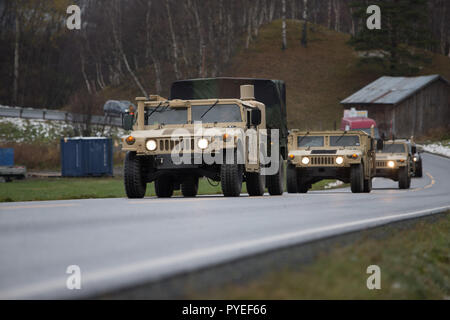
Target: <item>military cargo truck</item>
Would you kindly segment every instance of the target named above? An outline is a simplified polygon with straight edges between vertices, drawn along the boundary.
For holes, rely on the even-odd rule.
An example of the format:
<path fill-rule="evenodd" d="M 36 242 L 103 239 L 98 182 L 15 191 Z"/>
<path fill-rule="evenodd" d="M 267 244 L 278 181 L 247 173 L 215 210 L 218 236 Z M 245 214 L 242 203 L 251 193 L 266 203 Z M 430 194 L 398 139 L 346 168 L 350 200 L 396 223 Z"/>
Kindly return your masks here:
<path fill-rule="evenodd" d="M 382 177 L 391 179 L 398 182 L 399 189 L 410 189 L 411 178 L 415 170 L 413 156 L 416 152 L 416 146 L 411 145 L 409 141 L 403 140 L 392 140 L 384 142 L 384 148 L 376 153 L 376 177 Z"/>
<path fill-rule="evenodd" d="M 372 179 L 375 173 L 375 148 L 382 148 L 382 141 L 376 143 L 373 137 L 362 131 L 331 131 L 301 132 L 297 130 L 292 130 L 288 138 L 287 188 L 289 193 L 306 193 L 314 183 L 318 182 L 324 179 L 336 179 L 346 183 L 351 183 L 351 190 L 353 193 L 370 192 L 372 188 Z"/>
<path fill-rule="evenodd" d="M 124 169 L 124 178 L 126 193 L 129 198 L 142 198 L 145 194 L 147 184 L 154 181 L 157 197 L 172 197 L 174 190 L 180 190 L 185 197 L 193 197 L 197 195 L 199 178 L 205 177 L 211 181 L 220 182 L 224 196 L 240 196 L 243 181 L 250 196 L 260 196 L 264 194 L 266 186 L 271 195 L 282 195 L 284 188 L 284 162 L 287 151 L 286 103 L 284 82 L 276 80 L 233 78 L 216 78 L 176 81 L 172 86 L 169 99 L 151 95 L 150 99 L 137 98 L 137 110 L 130 110 L 123 118 L 124 128 L 133 131 L 123 139 L 123 150 L 127 152 Z"/>

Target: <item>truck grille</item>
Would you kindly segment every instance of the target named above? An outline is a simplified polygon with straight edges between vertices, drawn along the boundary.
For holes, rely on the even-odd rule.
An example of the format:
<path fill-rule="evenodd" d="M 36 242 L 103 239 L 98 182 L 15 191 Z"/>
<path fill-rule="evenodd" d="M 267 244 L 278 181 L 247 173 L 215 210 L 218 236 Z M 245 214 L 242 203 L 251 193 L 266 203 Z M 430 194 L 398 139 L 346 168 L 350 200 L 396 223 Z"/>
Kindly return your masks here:
<path fill-rule="evenodd" d="M 335 157 L 331 156 L 314 156 L 312 157 L 311 158 L 311 165 L 334 165 L 335 163 Z"/>
<path fill-rule="evenodd" d="M 387 167 L 387 161 L 376 161 L 376 167 Z"/>
<path fill-rule="evenodd" d="M 157 141 L 158 151 L 165 152 L 170 152 L 177 146 L 181 143 L 183 143 L 183 149 L 184 151 L 189 150 L 194 150 L 195 142 L 193 138 L 174 140 L 167 138 L 169 139 L 160 139 Z"/>

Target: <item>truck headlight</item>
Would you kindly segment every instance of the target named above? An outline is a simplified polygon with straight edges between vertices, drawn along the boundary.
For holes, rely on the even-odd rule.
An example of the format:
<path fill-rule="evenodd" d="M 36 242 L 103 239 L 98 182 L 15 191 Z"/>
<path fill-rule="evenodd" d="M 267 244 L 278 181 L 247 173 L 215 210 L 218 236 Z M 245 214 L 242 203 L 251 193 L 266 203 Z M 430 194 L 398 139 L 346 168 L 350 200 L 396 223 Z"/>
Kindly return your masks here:
<path fill-rule="evenodd" d="M 148 140 L 146 143 L 146 148 L 150 151 L 155 151 L 157 147 L 157 144 L 155 140 Z"/>
<path fill-rule="evenodd" d="M 199 148 L 203 150 L 207 148 L 209 144 L 208 140 L 204 138 L 203 138 L 199 140 L 197 144 Z"/>
<path fill-rule="evenodd" d="M 133 145 L 136 141 L 136 139 L 132 136 L 128 136 L 125 140 L 128 145 Z"/>
<path fill-rule="evenodd" d="M 304 165 L 308 165 L 310 163 L 310 159 L 308 157 L 304 157 L 302 158 L 302 162 Z"/>
<path fill-rule="evenodd" d="M 336 164 L 340 165 L 343 164 L 344 160 L 344 158 L 340 156 L 338 157 L 337 157 L 335 161 L 336 163 Z"/>
<path fill-rule="evenodd" d="M 387 163 L 389 168 L 394 168 L 395 166 L 395 165 L 394 161 L 388 161 L 388 163 Z"/>

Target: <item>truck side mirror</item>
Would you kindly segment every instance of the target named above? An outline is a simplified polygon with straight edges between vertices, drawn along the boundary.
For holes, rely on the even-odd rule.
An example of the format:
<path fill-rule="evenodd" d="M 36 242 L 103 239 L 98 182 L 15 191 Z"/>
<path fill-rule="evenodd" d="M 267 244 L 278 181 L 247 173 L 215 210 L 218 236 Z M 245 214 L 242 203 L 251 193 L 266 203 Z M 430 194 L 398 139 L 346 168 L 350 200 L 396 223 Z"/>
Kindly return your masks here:
<path fill-rule="evenodd" d="M 134 121 L 134 115 L 128 114 L 129 113 L 124 113 L 122 119 L 122 125 L 123 129 L 128 131 L 133 129 Z"/>
<path fill-rule="evenodd" d="M 415 154 L 417 153 L 417 147 L 416 146 L 412 146 L 412 153 Z"/>
<path fill-rule="evenodd" d="M 251 125 L 256 126 L 260 125 L 262 120 L 262 116 L 261 111 L 260 109 L 253 109 L 251 112 Z"/>
<path fill-rule="evenodd" d="M 377 142 L 377 150 L 379 151 L 383 150 L 384 146 L 384 141 L 382 139 L 378 139 Z"/>

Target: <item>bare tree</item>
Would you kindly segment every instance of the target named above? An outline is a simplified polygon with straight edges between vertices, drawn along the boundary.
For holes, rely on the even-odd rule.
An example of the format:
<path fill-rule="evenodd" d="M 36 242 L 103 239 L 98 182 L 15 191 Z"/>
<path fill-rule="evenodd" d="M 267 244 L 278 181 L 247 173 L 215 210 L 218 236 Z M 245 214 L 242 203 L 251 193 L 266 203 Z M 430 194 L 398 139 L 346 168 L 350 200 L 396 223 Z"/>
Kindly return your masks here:
<path fill-rule="evenodd" d="M 19 72 L 19 57 L 20 35 L 20 28 L 19 13 L 17 9 L 16 8 L 15 23 L 15 43 L 14 48 L 15 46 L 14 53 L 14 71 L 13 92 L 13 102 L 14 104 L 18 104 L 18 94 Z"/>
<path fill-rule="evenodd" d="M 307 45 L 307 41 L 308 23 L 307 25 L 308 17 L 308 0 L 303 0 L 303 17 L 304 23 L 302 33 L 301 43 L 306 49 Z"/>
<path fill-rule="evenodd" d="M 172 41 L 173 57 L 173 66 L 176 78 L 176 79 L 180 79 L 181 78 L 181 74 L 179 70 L 178 63 L 178 49 L 177 42 L 173 25 L 172 19 L 172 15 L 171 13 L 169 0 L 165 1 L 168 18 L 169 28 Z"/>
<path fill-rule="evenodd" d="M 286 50 L 287 48 L 286 28 L 286 0 L 282 0 L 282 50 Z"/>

